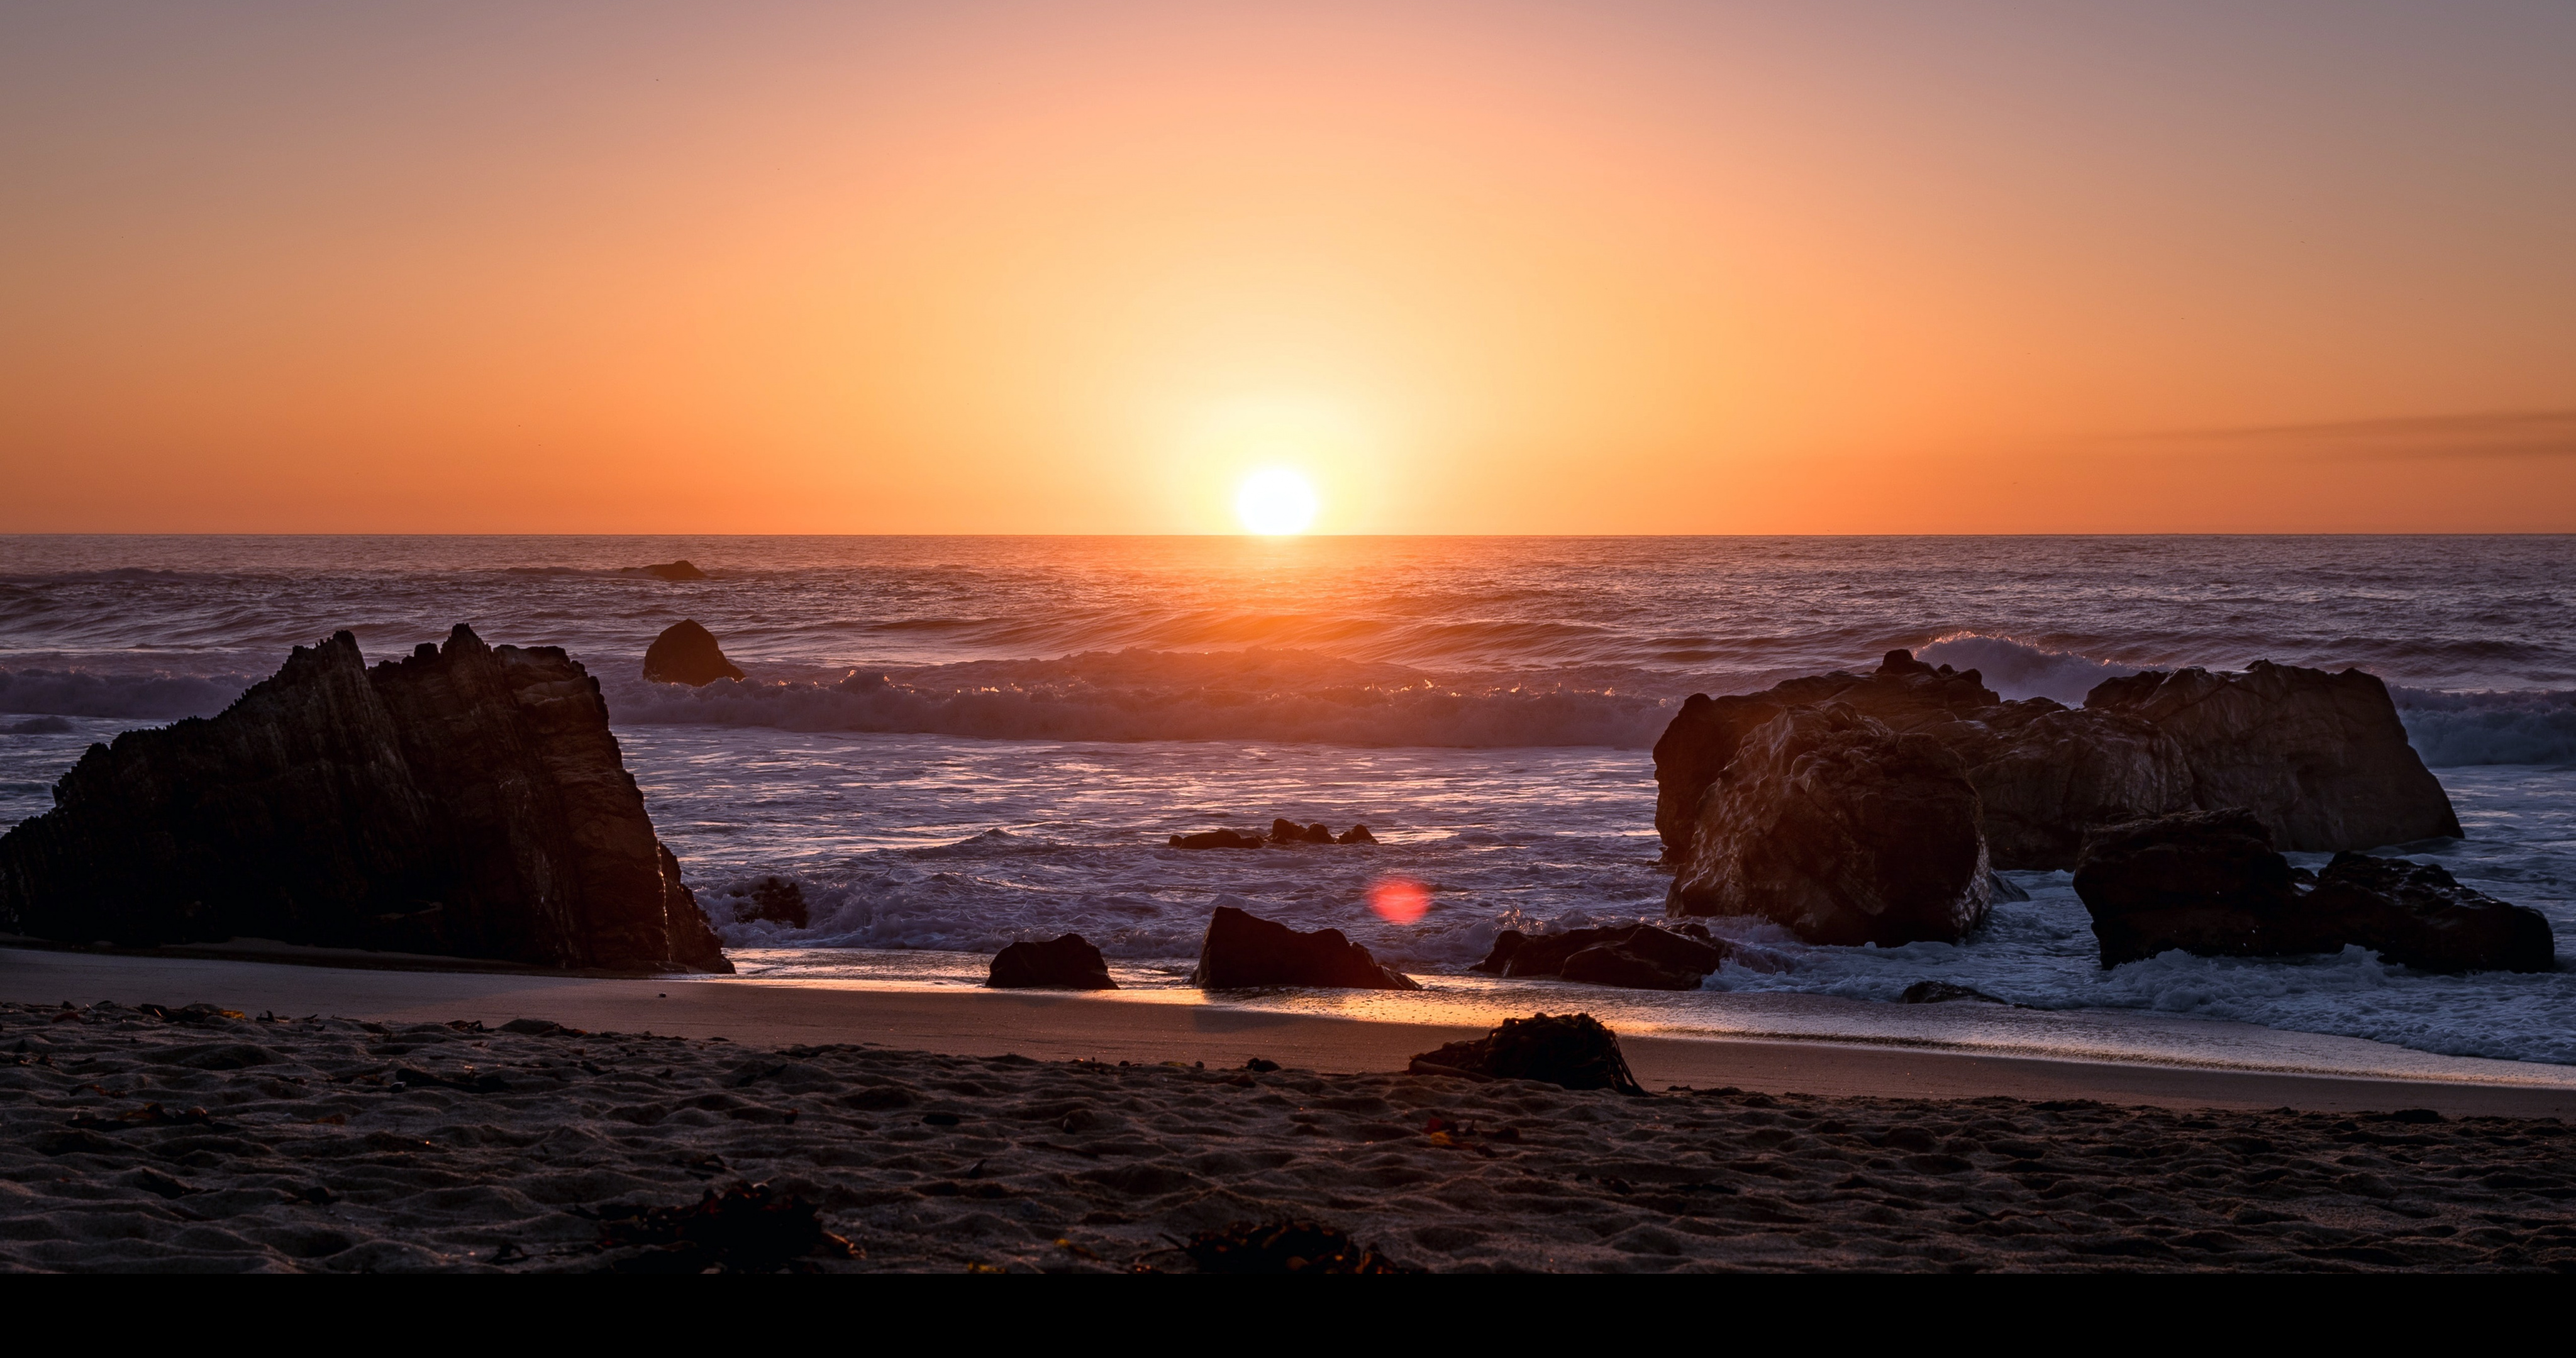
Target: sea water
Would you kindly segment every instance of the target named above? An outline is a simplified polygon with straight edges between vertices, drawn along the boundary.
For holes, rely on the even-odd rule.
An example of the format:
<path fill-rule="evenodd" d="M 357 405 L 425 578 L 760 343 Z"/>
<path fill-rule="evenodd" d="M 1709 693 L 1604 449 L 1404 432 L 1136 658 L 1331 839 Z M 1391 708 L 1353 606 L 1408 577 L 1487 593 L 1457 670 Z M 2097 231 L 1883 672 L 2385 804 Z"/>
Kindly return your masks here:
<path fill-rule="evenodd" d="M 2565 963 L 2546 975 L 2425 976 L 2363 951 L 2288 960 L 2159 958 L 2104 971 L 2065 873 L 2010 874 L 2030 894 L 1961 945 L 1817 948 L 1758 921 L 1712 921 L 1741 947 L 1697 995 L 1569 994 L 1562 1002 L 1702 1027 L 1721 993 L 1892 1000 L 1915 980 L 1944 979 L 2046 1011 L 2194 1016 L 2378 1040 L 2432 1053 L 2576 1065 L 2576 538 L 1255 538 L 0 537 L 0 826 L 37 813 L 81 749 L 120 730 L 216 711 L 298 645 L 346 627 L 379 659 L 468 624 L 491 643 L 562 645 L 597 675 L 654 818 L 746 974 L 884 983 L 971 979 L 1003 943 L 1076 931 L 1100 946 L 1129 987 L 1181 987 L 1210 910 L 1227 903 L 1304 928 L 1337 927 L 1438 988 L 1475 991 L 1466 971 L 1501 929 L 1573 927 L 1661 915 L 1650 745 L 1682 698 L 1872 663 L 1896 646 L 1982 674 L 2001 694 L 2077 701 L 2103 677 L 2185 664 L 2237 669 L 2255 658 L 2379 674 L 2462 816 L 2466 839 L 2384 847 L 2550 916 Z M 692 690 L 640 679 L 644 646 L 683 616 L 707 626 L 751 677 Z M 1273 817 L 1370 827 L 1379 844 L 1196 852 L 1168 848 L 1169 835 L 1219 826 L 1265 829 Z M 805 929 L 736 918 L 760 876 L 792 877 L 810 905 Z M 1426 884 L 1432 908 L 1403 924 L 1369 910 L 1370 887 L 1392 876 Z M 670 583 L 630 569 L 678 557 L 710 578 Z"/>

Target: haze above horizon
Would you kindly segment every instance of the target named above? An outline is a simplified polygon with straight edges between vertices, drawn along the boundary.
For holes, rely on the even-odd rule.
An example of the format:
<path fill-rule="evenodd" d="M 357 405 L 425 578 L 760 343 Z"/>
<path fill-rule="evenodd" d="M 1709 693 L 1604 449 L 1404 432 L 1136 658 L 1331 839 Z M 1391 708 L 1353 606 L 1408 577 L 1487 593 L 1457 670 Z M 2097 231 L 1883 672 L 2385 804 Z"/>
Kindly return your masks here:
<path fill-rule="evenodd" d="M 2576 530 L 2576 13 L 2563 3 L 2034 5 L 1393 3 L 1210 7 L 1166 2 L 333 7 L 254 0 L 213 10 L 117 3 L 0 11 L 0 467 L 0 532 L 1049 533 L 1739 533 Z"/>

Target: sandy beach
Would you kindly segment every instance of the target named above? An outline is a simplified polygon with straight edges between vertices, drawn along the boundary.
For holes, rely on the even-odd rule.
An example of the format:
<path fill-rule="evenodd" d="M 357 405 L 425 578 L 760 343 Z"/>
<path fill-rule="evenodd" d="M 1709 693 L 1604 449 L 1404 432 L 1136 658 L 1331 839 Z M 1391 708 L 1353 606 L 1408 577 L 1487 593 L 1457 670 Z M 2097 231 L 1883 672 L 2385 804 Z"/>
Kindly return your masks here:
<path fill-rule="evenodd" d="M 2021 1060 L 1819 1043 L 1629 1040 L 1648 1098 L 1399 1074 L 1405 1057 L 1472 1029 L 1037 996 L 399 972 L 14 951 L 1 953 L 0 1262 L 32 1270 L 569 1270 L 674 1267 L 675 1255 L 617 1226 L 639 1210 L 689 1207 L 710 1190 L 755 1183 L 814 1212 L 824 1243 L 788 1266 L 837 1270 L 1193 1270 L 1193 1234 L 1295 1218 L 1327 1224 L 1406 1268 L 1649 1271 L 1701 1269 L 2576 1269 L 2576 1158 L 2563 1089 Z M 164 988 L 158 1004 L 31 990 Z M 745 1267 L 742 1258 L 681 1254 L 681 1265 Z M 504 1032 L 513 1019 L 590 1031 Z"/>

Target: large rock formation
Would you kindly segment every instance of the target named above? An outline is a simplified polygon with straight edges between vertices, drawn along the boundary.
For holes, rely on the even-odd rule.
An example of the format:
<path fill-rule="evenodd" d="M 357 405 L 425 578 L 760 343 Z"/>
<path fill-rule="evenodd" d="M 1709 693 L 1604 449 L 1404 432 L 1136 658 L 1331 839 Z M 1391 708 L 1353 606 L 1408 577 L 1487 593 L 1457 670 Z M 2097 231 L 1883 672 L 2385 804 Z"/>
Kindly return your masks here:
<path fill-rule="evenodd" d="M 723 679 L 741 680 L 747 676 L 724 656 L 715 637 L 702 626 L 686 618 L 661 632 L 648 648 L 641 671 L 645 680 L 701 686 Z"/>
<path fill-rule="evenodd" d="M 2073 882 L 2092 919 L 2104 968 L 2178 949 L 2203 956 L 2284 956 L 2338 951 L 2349 944 L 2376 950 L 2385 960 L 2425 970 L 2454 973 L 2478 970 L 2547 971 L 2554 966 L 2554 939 L 2545 916 L 2462 887 L 2438 866 L 2340 852 L 2322 874 L 2311 877 L 2276 853 L 2268 826 L 2246 810 L 2185 813 L 2104 829 L 2090 839 Z"/>
<path fill-rule="evenodd" d="M 1669 862 L 1688 858 L 1702 800 L 1747 734 L 1790 708 L 1841 703 L 1900 732 L 1931 736 L 1958 755 L 1983 804 L 1982 830 L 1996 868 L 2058 869 L 2074 867 L 2089 829 L 2186 810 L 2246 807 L 2277 830 L 2284 847 L 2303 850 L 2356 849 L 2460 832 L 2446 795 L 2409 746 L 2383 683 L 2355 670 L 2336 674 L 2258 662 L 2241 676 L 2195 669 L 2106 681 L 2077 710 L 2043 697 L 2005 703 L 1973 670 L 1954 672 L 1893 650 L 1869 676 L 1837 673 L 1788 681 L 1758 694 L 1688 699 L 1655 747 L 1658 787 L 1656 822 Z"/>
<path fill-rule="evenodd" d="M 1981 804 L 1957 756 L 1934 738 L 1896 731 L 1836 702 L 1820 708 L 1790 707 L 1741 737 L 1733 756 L 1702 800 L 1690 847 L 1667 898 L 1671 915 L 1751 915 L 1772 919 L 1812 942 L 1847 945 L 1956 940 L 1984 921 L 1992 897 L 1988 853 L 1980 832 Z"/>
<path fill-rule="evenodd" d="M 0 837 L 0 928 L 56 940 L 148 945 L 245 937 L 624 971 L 731 971 L 672 854 L 657 841 L 635 781 L 625 770 L 596 681 L 558 648 L 489 647 L 460 625 L 445 644 L 368 669 L 350 632 L 293 652 L 281 670 L 212 719 L 192 719 L 94 746 L 55 789 L 56 807 Z"/>
<path fill-rule="evenodd" d="M 1300 932 L 1233 907 L 1221 906 L 1215 910 L 1203 942 L 1202 955 L 1189 983 L 1209 990 L 1277 986 L 1418 990 L 1422 987 L 1410 978 L 1376 962 L 1366 947 L 1350 942 L 1339 930 Z"/>
<path fill-rule="evenodd" d="M 1078 934 L 1065 934 L 1051 941 L 1021 941 L 1005 946 L 990 963 L 987 986 L 999 988 L 1118 989 L 1109 974 L 1102 953 Z"/>

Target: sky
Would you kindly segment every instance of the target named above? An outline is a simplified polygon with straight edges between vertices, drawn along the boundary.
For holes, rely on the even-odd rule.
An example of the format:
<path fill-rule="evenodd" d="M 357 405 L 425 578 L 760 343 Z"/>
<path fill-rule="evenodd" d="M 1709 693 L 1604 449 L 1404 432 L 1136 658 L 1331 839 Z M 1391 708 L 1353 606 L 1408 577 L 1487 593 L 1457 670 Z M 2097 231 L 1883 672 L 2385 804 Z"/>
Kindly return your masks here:
<path fill-rule="evenodd" d="M 1422 3 L 990 3 L 49 3 L 0 0 L 0 531 L 1139 533 L 1234 531 L 1243 479 L 1286 467 L 1314 488 L 1317 531 L 1413 533 L 2576 531 L 2576 7 L 2565 0 L 2280 3 Z"/>

